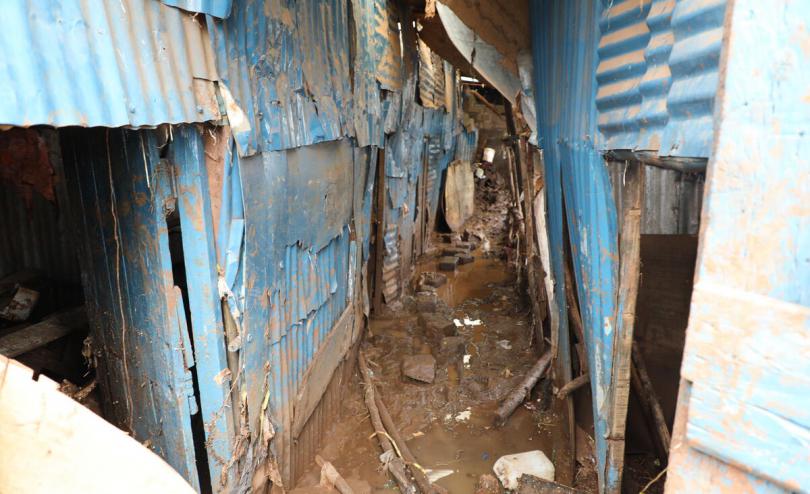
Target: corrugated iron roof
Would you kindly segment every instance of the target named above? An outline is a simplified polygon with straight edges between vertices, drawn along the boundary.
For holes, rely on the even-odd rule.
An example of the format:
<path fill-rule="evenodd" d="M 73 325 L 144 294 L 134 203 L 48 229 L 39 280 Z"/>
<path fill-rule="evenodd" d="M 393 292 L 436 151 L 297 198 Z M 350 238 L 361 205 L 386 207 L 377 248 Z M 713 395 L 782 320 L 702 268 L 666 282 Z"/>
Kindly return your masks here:
<path fill-rule="evenodd" d="M 153 126 L 163 123 L 200 122 L 219 118 L 214 82 L 217 77 L 205 24 L 192 15 L 151 0 L 122 0 L 116 3 L 97 0 L 71 0 L 40 2 L 12 1 L 4 2 L 0 26 L 0 125 L 29 126 L 33 125 L 131 127 Z"/>
<path fill-rule="evenodd" d="M 709 155 L 713 132 L 712 121 L 726 0 L 618 0 L 604 11 L 600 21 L 599 66 L 597 70 L 599 127 L 604 139 L 600 144 L 601 149 L 657 150 L 661 156 L 705 157 Z"/>

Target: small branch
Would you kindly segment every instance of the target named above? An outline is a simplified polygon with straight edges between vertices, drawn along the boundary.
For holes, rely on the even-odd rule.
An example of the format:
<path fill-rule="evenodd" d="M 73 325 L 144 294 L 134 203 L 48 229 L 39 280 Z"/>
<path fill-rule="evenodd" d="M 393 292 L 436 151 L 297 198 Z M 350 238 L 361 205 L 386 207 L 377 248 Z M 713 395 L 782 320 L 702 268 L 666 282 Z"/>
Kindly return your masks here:
<path fill-rule="evenodd" d="M 641 404 L 645 417 L 649 423 L 653 438 L 659 456 L 663 462 L 667 462 L 671 437 L 663 412 L 637 344 L 634 343 L 632 349 L 631 383 L 635 394 Z"/>
<path fill-rule="evenodd" d="M 496 426 L 502 426 L 515 410 L 529 395 L 533 387 L 548 368 L 551 361 L 552 355 L 550 349 L 543 354 L 529 371 L 522 382 L 508 395 L 496 412 L 495 423 Z"/>
<path fill-rule="evenodd" d="M 590 382 L 590 377 L 587 373 L 579 376 L 573 379 L 564 385 L 557 393 L 557 397 L 560 399 L 564 399 L 570 394 L 574 391 L 586 384 Z"/>
<path fill-rule="evenodd" d="M 387 468 L 398 485 L 402 494 L 414 494 L 418 492 L 407 473 L 403 459 L 397 456 L 392 443 L 387 432 L 386 432 L 381 419 L 379 410 L 376 404 L 374 386 L 371 378 L 371 374 L 362 351 L 358 353 L 358 362 L 365 386 L 364 399 L 369 412 L 371 421 L 381 448 L 383 452 L 393 457 L 387 464 Z"/>
<path fill-rule="evenodd" d="M 316 462 L 321 468 L 321 485 L 334 486 L 340 494 L 354 494 L 354 491 L 331 463 L 325 460 L 321 456 L 317 455 L 315 457 Z"/>

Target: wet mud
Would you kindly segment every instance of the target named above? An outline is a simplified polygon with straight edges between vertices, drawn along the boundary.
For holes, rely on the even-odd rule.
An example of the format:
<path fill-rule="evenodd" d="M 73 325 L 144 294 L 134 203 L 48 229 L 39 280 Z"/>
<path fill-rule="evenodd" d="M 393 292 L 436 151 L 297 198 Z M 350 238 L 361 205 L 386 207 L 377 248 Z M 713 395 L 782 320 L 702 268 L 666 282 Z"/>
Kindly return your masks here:
<path fill-rule="evenodd" d="M 459 266 L 454 273 L 447 273 L 447 282 L 433 291 L 406 297 L 400 310 L 371 319 L 362 349 L 368 360 L 383 400 L 421 467 L 428 472 L 446 470 L 449 475 L 436 482 L 452 493 L 472 493 L 479 476 L 492 473 L 492 465 L 502 455 L 539 449 L 552 458 L 552 431 L 560 422 L 546 404 L 550 398 L 534 395 L 517 410 L 504 427 L 493 427 L 494 412 L 500 402 L 538 358 L 532 343 L 532 333 L 528 308 L 517 289 L 513 270 L 502 259 L 485 257 L 477 250 L 474 262 Z M 363 401 L 359 373 L 348 386 L 341 413 L 325 440 L 320 455 L 331 462 L 361 492 L 390 492 L 398 489 L 379 465 L 380 450 Z M 402 375 L 402 361 L 406 356 L 430 353 L 436 359 L 435 380 L 431 383 L 420 382 Z M 313 462 L 313 468 L 300 479 L 294 492 L 330 492 L 318 487 L 319 471 Z M 436 271 L 437 258 L 429 258 L 418 263 L 416 281 L 420 273 Z"/>

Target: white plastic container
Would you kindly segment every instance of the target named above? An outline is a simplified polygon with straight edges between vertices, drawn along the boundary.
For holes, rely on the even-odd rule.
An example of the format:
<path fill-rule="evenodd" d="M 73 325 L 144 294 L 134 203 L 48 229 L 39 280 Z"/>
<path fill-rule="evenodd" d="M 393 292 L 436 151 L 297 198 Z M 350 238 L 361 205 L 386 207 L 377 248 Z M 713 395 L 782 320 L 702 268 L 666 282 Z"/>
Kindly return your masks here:
<path fill-rule="evenodd" d="M 496 461 L 493 467 L 493 471 L 506 489 L 515 490 L 518 486 L 518 479 L 524 474 L 550 481 L 554 481 L 555 470 L 553 464 L 542 451 L 536 450 L 527 452 L 508 455 L 503 456 Z"/>

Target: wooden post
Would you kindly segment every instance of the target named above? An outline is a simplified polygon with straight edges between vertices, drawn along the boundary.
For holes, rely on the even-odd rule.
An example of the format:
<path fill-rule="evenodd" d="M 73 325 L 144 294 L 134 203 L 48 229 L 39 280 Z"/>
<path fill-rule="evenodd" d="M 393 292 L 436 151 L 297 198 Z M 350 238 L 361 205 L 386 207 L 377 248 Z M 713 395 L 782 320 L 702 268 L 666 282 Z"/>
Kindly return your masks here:
<path fill-rule="evenodd" d="M 577 299 L 574 293 L 574 284 L 575 282 L 570 263 L 565 262 L 565 289 L 569 318 L 574 328 L 574 330 L 579 341 L 576 346 L 576 349 L 581 373 L 588 373 L 588 368 L 587 355 L 585 349 L 584 327 L 579 308 Z"/>
<path fill-rule="evenodd" d="M 671 438 L 669 430 L 659 401 L 651 381 L 644 361 L 637 344 L 633 343 L 632 352 L 631 382 L 634 392 L 640 403 L 651 432 L 652 439 L 659 457 L 663 465 L 667 463 Z"/>
<path fill-rule="evenodd" d="M 621 477 L 624 463 L 625 432 L 630 386 L 632 344 L 640 271 L 640 236 L 644 183 L 644 166 L 637 162 L 627 162 L 622 193 L 620 248 L 620 273 L 618 293 L 618 330 L 614 344 L 613 372 L 610 391 L 612 397 L 608 420 L 607 457 L 607 468 L 616 470 Z"/>

